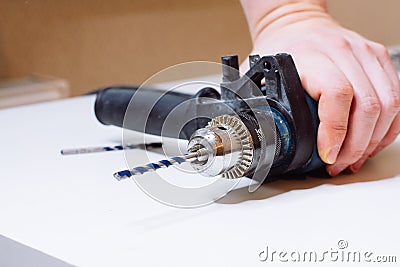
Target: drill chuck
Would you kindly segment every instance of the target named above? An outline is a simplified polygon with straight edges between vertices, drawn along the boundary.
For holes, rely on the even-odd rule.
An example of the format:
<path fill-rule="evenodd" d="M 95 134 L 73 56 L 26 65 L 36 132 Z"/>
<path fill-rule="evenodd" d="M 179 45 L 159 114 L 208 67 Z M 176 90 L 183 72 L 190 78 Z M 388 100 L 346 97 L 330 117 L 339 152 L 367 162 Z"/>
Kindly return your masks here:
<path fill-rule="evenodd" d="M 192 136 L 189 141 L 188 148 L 189 153 L 195 152 L 199 150 L 206 150 L 207 158 L 201 158 L 191 162 L 193 168 L 203 175 L 213 177 L 221 174 L 223 178 L 233 179 L 245 176 L 251 169 L 254 158 L 254 148 L 253 139 L 249 131 L 243 122 L 238 116 L 223 115 L 215 118 L 204 128 L 198 129 Z"/>

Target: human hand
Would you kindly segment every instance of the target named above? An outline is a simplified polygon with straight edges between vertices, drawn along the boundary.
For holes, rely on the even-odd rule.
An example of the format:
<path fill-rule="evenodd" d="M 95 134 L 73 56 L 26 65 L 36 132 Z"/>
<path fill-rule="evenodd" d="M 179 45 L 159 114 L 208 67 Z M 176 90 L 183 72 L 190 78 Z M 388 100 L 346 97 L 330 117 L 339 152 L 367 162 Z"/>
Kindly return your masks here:
<path fill-rule="evenodd" d="M 292 55 L 299 73 L 303 86 L 310 96 L 319 102 L 318 114 L 320 119 L 317 142 L 321 159 L 328 164 L 327 169 L 330 175 L 335 176 L 347 168 L 354 172 L 359 170 L 368 157 L 374 156 L 395 140 L 400 131 L 400 86 L 398 77 L 386 48 L 380 44 L 368 40 L 356 33 L 342 27 L 330 17 L 326 10 L 325 1 L 319 0 L 300 1 L 296 3 L 278 5 L 262 16 L 259 10 L 250 10 L 258 7 L 259 1 L 241 0 L 247 16 L 254 44 L 253 53 L 262 55 L 286 52 Z"/>

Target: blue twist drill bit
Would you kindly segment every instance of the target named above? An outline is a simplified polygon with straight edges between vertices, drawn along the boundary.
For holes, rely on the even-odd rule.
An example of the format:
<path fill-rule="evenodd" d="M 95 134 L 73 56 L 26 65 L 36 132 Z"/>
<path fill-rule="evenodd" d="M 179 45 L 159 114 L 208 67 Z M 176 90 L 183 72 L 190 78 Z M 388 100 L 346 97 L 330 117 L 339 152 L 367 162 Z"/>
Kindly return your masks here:
<path fill-rule="evenodd" d="M 199 155 L 199 153 L 195 152 L 191 153 L 180 156 L 173 157 L 167 160 L 167 159 L 154 163 L 150 163 L 146 165 L 135 167 L 130 170 L 125 170 L 114 173 L 114 176 L 118 181 L 123 180 L 129 178 L 133 176 L 141 175 L 145 173 L 156 171 L 158 169 L 163 168 L 167 168 L 170 166 L 177 165 L 185 162 L 189 162 L 193 161 L 197 159 Z"/>

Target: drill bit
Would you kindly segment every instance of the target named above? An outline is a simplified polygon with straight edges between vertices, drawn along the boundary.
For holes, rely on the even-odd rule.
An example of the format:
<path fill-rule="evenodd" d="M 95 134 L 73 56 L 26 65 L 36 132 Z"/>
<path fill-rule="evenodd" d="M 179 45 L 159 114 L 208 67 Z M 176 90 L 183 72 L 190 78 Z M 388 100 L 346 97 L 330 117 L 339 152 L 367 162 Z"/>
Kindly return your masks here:
<path fill-rule="evenodd" d="M 160 148 L 163 144 L 159 142 L 153 142 L 155 143 L 139 144 L 132 144 L 111 146 L 107 146 L 91 147 L 81 148 L 63 149 L 60 151 L 62 155 L 70 155 L 77 154 L 94 153 L 108 151 L 128 150 L 129 149 L 143 149 Z"/>
<path fill-rule="evenodd" d="M 141 175 L 148 172 L 152 172 L 157 170 L 161 168 L 168 168 L 169 166 L 176 165 L 186 162 L 191 162 L 197 160 L 202 156 L 205 156 L 203 150 L 198 150 L 198 151 L 183 155 L 184 156 L 176 156 L 169 159 L 165 159 L 154 163 L 150 163 L 146 165 L 135 167 L 129 170 L 125 170 L 114 173 L 114 177 L 119 181 L 129 178 L 133 176 Z"/>

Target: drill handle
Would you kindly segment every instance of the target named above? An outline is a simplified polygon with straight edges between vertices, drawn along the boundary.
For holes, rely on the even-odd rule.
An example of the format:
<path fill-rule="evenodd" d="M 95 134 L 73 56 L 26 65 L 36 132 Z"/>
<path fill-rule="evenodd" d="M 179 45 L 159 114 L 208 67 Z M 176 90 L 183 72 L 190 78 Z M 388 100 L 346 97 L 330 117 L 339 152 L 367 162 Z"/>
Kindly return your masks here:
<path fill-rule="evenodd" d="M 134 86 L 112 86 L 98 91 L 95 104 L 95 114 L 98 120 L 103 124 L 108 125 L 112 125 L 132 130 L 160 136 L 184 139 L 189 139 L 192 133 L 198 129 L 205 126 L 208 121 L 203 118 L 198 118 L 190 121 L 184 125 L 182 129 L 176 129 L 172 126 L 164 127 L 164 123 L 167 119 L 168 115 L 179 105 L 186 102 L 191 99 L 199 97 L 206 97 L 218 99 L 220 95 L 214 88 L 204 88 L 194 95 L 186 94 L 174 91 L 168 91 L 152 88 L 145 88 Z M 185 120 L 185 118 L 190 116 L 189 112 L 195 112 L 194 108 L 188 104 L 188 112 L 181 112 L 175 115 L 181 118 L 173 117 L 177 120 Z"/>

